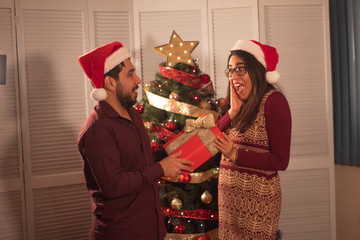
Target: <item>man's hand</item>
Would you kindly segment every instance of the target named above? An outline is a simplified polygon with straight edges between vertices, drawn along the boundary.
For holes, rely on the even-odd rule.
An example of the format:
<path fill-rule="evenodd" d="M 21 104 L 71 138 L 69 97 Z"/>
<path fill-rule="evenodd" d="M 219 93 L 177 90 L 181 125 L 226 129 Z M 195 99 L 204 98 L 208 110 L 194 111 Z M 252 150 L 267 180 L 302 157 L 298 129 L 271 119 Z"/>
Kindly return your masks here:
<path fill-rule="evenodd" d="M 181 151 L 174 153 L 163 159 L 159 162 L 162 167 L 164 172 L 164 176 L 167 177 L 171 178 L 176 177 L 182 174 L 182 171 L 186 171 L 190 172 L 194 171 L 188 166 L 194 165 L 192 164 L 194 163 L 189 160 L 180 158 L 176 158 L 181 154 Z"/>

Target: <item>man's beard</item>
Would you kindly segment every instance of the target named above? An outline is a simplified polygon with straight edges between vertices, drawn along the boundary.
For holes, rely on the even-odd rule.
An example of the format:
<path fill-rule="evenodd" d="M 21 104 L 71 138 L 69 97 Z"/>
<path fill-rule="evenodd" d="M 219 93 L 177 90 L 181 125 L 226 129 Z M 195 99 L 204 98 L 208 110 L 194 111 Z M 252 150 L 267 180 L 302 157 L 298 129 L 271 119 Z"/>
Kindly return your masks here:
<path fill-rule="evenodd" d="M 117 84 L 117 88 L 116 90 L 117 94 L 117 98 L 120 103 L 123 107 L 127 109 L 133 106 L 136 102 L 136 97 L 134 100 L 131 98 L 132 92 L 139 88 L 137 85 L 135 88 L 134 87 L 131 93 L 124 94 L 120 93 L 122 92 L 122 88 L 121 84 Z"/>

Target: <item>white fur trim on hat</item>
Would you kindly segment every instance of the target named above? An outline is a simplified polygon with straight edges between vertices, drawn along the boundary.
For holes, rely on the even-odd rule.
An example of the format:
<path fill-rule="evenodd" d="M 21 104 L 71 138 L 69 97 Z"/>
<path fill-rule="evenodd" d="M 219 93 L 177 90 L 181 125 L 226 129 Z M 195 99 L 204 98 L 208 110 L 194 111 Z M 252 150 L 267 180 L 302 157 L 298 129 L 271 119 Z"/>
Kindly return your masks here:
<path fill-rule="evenodd" d="M 131 55 L 128 50 L 124 47 L 121 47 L 106 58 L 104 66 L 104 74 L 105 74 L 125 60 L 131 57 Z"/>
<path fill-rule="evenodd" d="M 106 99 L 107 98 L 107 94 L 105 89 L 103 88 L 99 88 L 97 89 L 93 89 L 91 93 L 91 98 L 95 101 L 102 101 Z"/>
<path fill-rule="evenodd" d="M 234 45 L 231 50 L 231 51 L 236 50 L 242 50 L 252 54 L 266 69 L 267 67 L 265 60 L 264 54 L 260 46 L 253 42 L 248 40 L 238 40 Z"/>
<path fill-rule="evenodd" d="M 280 74 L 276 71 L 267 71 L 266 74 L 266 79 L 268 83 L 273 84 L 277 83 L 280 79 Z"/>

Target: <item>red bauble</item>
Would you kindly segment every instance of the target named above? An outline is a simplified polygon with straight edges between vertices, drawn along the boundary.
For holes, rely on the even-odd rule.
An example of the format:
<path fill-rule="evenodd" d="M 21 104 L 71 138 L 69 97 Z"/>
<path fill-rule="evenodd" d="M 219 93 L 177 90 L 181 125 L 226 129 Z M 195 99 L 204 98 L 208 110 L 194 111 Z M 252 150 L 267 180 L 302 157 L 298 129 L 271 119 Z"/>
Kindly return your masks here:
<path fill-rule="evenodd" d="M 211 240 L 209 239 L 211 238 L 206 235 L 202 235 L 198 237 L 197 240 Z"/>
<path fill-rule="evenodd" d="M 152 152 L 153 150 L 154 152 L 159 150 L 159 143 L 155 142 L 157 141 L 153 141 L 150 143 L 151 145 Z"/>
<path fill-rule="evenodd" d="M 177 125 L 174 121 L 170 121 L 166 123 L 166 128 L 171 131 L 172 131 L 176 130 L 177 126 Z"/>
<path fill-rule="evenodd" d="M 160 132 L 160 127 L 155 125 L 152 125 L 151 130 L 153 132 Z"/>
<path fill-rule="evenodd" d="M 144 109 L 143 105 L 139 105 L 141 104 L 137 105 L 136 104 L 135 109 L 140 113 L 141 113 L 145 110 Z"/>
<path fill-rule="evenodd" d="M 183 225 L 179 225 L 175 226 L 175 232 L 178 234 L 183 234 L 185 230 L 185 226 Z"/>
<path fill-rule="evenodd" d="M 210 76 L 206 74 L 204 74 L 200 76 L 201 82 L 205 84 L 209 82 L 210 80 Z"/>
<path fill-rule="evenodd" d="M 191 180 L 191 176 L 188 174 L 182 174 L 180 177 L 180 181 L 183 183 L 189 183 Z"/>

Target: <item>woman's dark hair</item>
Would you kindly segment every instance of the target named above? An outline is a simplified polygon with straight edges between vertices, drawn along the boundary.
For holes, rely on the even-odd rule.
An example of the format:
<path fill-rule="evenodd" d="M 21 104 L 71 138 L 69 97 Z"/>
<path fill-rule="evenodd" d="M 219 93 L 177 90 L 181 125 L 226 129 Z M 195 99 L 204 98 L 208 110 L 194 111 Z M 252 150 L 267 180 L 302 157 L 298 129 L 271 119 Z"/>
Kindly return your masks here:
<path fill-rule="evenodd" d="M 237 56 L 243 60 L 246 68 L 246 70 L 250 77 L 252 84 L 252 90 L 248 98 L 244 101 L 242 106 L 239 112 L 232 121 L 232 126 L 236 128 L 239 132 L 243 133 L 252 125 L 256 118 L 259 108 L 261 102 L 266 92 L 270 89 L 274 88 L 274 86 L 266 81 L 266 70 L 264 66 L 251 54 L 247 52 L 239 50 L 232 51 L 228 58 L 228 64 L 232 56 Z M 230 108 L 230 82 L 227 91 L 227 99 L 226 103 L 222 106 L 219 112 L 219 118 L 225 115 Z"/>

